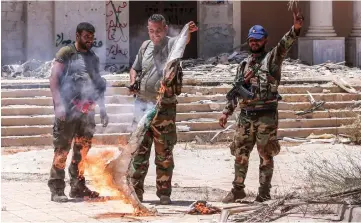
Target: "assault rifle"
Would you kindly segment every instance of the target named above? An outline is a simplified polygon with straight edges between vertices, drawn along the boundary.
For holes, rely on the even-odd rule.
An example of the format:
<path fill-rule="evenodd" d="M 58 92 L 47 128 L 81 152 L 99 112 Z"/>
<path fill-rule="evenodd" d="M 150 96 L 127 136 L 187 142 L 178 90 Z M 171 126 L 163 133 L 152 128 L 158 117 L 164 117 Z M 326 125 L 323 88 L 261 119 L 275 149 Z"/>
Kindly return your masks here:
<path fill-rule="evenodd" d="M 254 98 L 254 93 L 251 92 L 247 90 L 244 86 L 243 80 L 239 80 L 233 84 L 232 83 L 233 87 L 226 95 L 227 100 L 234 100 L 237 98 L 241 98 L 245 100 L 250 100 Z"/>
<path fill-rule="evenodd" d="M 228 92 L 226 96 L 227 100 L 231 101 L 232 100 L 236 100 L 237 98 L 241 98 L 245 100 L 250 100 L 254 98 L 254 93 L 251 92 L 244 87 L 245 83 L 244 82 L 244 78 L 243 73 L 246 63 L 244 62 L 242 62 L 241 69 L 241 71 L 240 71 L 242 75 L 240 75 L 235 83 L 231 84 L 233 85 L 233 88 Z M 252 71 L 254 75 L 255 74 L 257 73 L 261 66 L 261 64 L 260 64 Z"/>

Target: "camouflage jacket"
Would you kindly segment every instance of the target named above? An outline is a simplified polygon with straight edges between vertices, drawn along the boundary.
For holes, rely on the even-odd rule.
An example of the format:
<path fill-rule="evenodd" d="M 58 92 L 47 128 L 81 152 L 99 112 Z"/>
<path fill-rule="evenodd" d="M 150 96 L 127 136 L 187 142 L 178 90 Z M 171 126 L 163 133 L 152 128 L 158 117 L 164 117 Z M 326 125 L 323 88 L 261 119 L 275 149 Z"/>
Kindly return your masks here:
<path fill-rule="evenodd" d="M 244 78 L 243 75 L 250 70 L 257 70 L 250 82 L 249 86 L 245 86 L 251 89 L 255 96 L 252 100 L 247 101 L 240 99 L 239 103 L 240 107 L 249 110 L 254 110 L 272 105 L 273 107 L 277 107 L 278 101 L 277 103 L 278 88 L 281 78 L 281 72 L 282 64 L 288 52 L 300 34 L 295 32 L 294 27 L 292 27 L 290 31 L 287 32 L 273 49 L 267 53 L 266 52 L 256 57 L 251 55 L 242 62 L 239 65 L 235 79 Z M 228 101 L 223 111 L 223 114 L 232 115 L 238 103 L 233 100 L 232 101 Z"/>

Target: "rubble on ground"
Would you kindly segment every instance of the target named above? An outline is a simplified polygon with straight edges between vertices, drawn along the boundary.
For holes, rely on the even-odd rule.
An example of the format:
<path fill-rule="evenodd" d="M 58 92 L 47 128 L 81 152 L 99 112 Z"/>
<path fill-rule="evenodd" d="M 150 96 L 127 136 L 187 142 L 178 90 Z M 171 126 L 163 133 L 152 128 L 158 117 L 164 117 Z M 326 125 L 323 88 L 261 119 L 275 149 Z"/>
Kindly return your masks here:
<path fill-rule="evenodd" d="M 47 78 L 50 76 L 50 72 L 52 63 L 52 61 L 42 62 L 44 61 L 34 60 L 35 59 L 24 62 L 26 63 L 20 64 L 6 65 L 2 66 L 2 78 L 8 79 L 19 78 L 26 78 L 30 77 L 35 78 Z"/>
<path fill-rule="evenodd" d="M 51 73 L 52 61 L 42 61 L 33 59 L 26 62 L 22 64 L 16 64 L 6 65 L 2 66 L 1 73 L 1 77 L 4 79 L 14 79 L 33 78 L 46 79 L 50 77 Z M 116 74 L 127 72 L 129 72 L 129 68 L 125 66 L 107 65 L 104 70 L 99 74 L 103 75 L 107 75 L 111 73 Z"/>
<path fill-rule="evenodd" d="M 344 65 L 344 62 L 340 63 L 335 63 L 329 62 L 317 65 L 311 66 L 303 63 L 299 60 L 295 60 L 288 58 L 284 60 L 282 68 L 282 79 L 294 79 L 311 78 L 318 77 L 316 78 L 329 77 L 337 77 L 339 76 L 353 78 L 361 76 L 361 69 L 354 67 L 349 67 Z M 240 62 L 246 57 L 246 54 L 236 54 L 240 57 L 236 61 L 240 60 L 239 62 L 229 60 L 226 64 L 224 61 L 220 60 L 221 56 L 216 57 L 208 60 L 196 59 L 184 60 L 183 65 L 184 71 L 189 72 L 186 74 L 194 76 L 221 77 L 223 78 L 228 77 L 234 77 L 238 64 Z"/>
<path fill-rule="evenodd" d="M 222 53 L 217 56 L 206 59 L 199 58 L 195 59 L 187 59 L 182 61 L 182 65 L 185 77 L 191 77 L 209 80 L 209 76 L 220 82 L 225 79 L 233 79 L 234 75 L 236 72 L 238 64 L 250 54 L 246 51 L 236 51 L 230 54 L 228 53 Z M 361 76 L 361 69 L 356 67 L 351 67 L 345 66 L 345 62 L 336 63 L 328 62 L 321 64 L 311 66 L 303 63 L 299 60 L 295 60 L 288 58 L 284 61 L 282 68 L 282 80 L 293 79 L 329 77 L 344 77 L 353 78 Z M 51 61 L 44 62 L 36 60 L 31 60 L 22 64 L 2 65 L 2 79 L 37 78 L 48 78 L 50 75 Z M 129 68 L 124 66 L 107 65 L 100 74 L 110 76 L 123 73 L 124 79 L 129 71 Z"/>

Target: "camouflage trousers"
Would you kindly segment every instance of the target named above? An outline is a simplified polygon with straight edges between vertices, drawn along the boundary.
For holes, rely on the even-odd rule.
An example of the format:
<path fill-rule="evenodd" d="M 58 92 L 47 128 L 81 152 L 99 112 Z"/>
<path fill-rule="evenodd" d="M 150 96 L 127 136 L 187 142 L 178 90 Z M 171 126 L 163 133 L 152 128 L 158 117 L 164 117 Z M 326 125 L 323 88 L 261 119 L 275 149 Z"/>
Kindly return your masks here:
<path fill-rule="evenodd" d="M 241 189 L 245 187 L 244 183 L 247 173 L 250 154 L 255 144 L 257 144 L 257 148 L 260 159 L 259 172 L 259 182 L 261 187 L 266 188 L 271 188 L 271 183 L 274 166 L 273 157 L 277 155 L 280 151 L 280 146 L 277 139 L 278 119 L 278 111 L 273 111 L 251 112 L 247 114 L 242 110 L 239 116 L 237 129 L 233 141 L 230 146 L 231 154 L 235 156 L 235 177 L 233 183 L 233 187 L 236 189 Z"/>
<path fill-rule="evenodd" d="M 53 131 L 53 136 L 54 156 L 52 166 L 50 172 L 50 177 L 48 181 L 48 185 L 50 189 L 65 189 L 65 169 L 67 157 L 70 150 L 72 142 L 74 141 L 72 159 L 69 168 L 70 185 L 74 185 L 79 181 L 84 181 L 84 170 L 81 162 L 88 152 L 91 147 L 92 140 L 95 129 L 95 118 L 94 120 L 95 113 L 93 112 L 86 114 L 76 112 L 66 115 L 65 121 L 56 118 L 54 122 Z"/>
<path fill-rule="evenodd" d="M 176 113 L 176 104 L 170 106 L 164 107 L 159 110 L 151 125 L 151 127 L 147 132 L 141 144 L 141 146 L 133 155 L 130 172 L 131 181 L 137 194 L 144 194 L 144 181 L 148 171 L 150 154 L 153 142 L 154 142 L 155 152 L 156 180 L 157 196 L 160 197 L 161 195 L 170 196 L 172 191 L 171 184 L 174 166 L 173 153 L 173 149 L 177 141 L 176 126 L 175 127 Z M 144 102 L 137 99 L 135 103 L 135 120 L 139 120 L 145 113 L 147 109 L 152 108 L 154 104 Z"/>

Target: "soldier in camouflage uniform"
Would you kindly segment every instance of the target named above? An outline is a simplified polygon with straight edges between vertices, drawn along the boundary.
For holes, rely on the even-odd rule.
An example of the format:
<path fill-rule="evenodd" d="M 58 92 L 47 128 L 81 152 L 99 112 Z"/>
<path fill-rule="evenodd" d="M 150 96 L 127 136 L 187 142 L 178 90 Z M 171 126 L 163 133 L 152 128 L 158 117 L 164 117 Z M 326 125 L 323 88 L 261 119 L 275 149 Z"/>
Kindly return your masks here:
<path fill-rule="evenodd" d="M 134 154 L 131 165 L 130 175 L 132 183 L 140 201 L 143 201 L 144 185 L 144 181 L 148 171 L 151 148 L 154 140 L 155 154 L 157 195 L 160 199 L 160 204 L 170 204 L 171 187 L 171 183 L 174 166 L 173 155 L 172 151 L 177 141 L 176 124 L 176 96 L 168 98 L 163 98 L 161 107 L 157 115 L 153 121 L 150 129 L 146 134 L 139 150 Z M 148 32 L 151 39 L 144 42 L 141 47 L 130 71 L 130 94 L 137 94 L 135 106 L 133 125 L 135 127 L 146 111 L 155 106 L 160 86 L 160 82 L 163 76 L 163 70 L 170 52 L 177 37 L 170 38 L 166 36 L 168 29 L 165 19 L 162 15 L 154 14 L 148 20 Z M 197 28 L 193 22 L 190 26 L 190 32 L 195 32 Z M 140 89 L 134 89 L 135 84 L 139 84 L 138 80 L 140 80 Z M 189 34 L 188 41 L 191 39 Z"/>
<path fill-rule="evenodd" d="M 57 53 L 52 68 L 50 80 L 50 87 L 52 94 L 55 113 L 55 120 L 53 130 L 54 158 L 50 173 L 50 177 L 48 183 L 51 193 L 51 200 L 57 202 L 66 202 L 68 199 L 64 193 L 65 185 L 65 168 L 67 156 L 71 147 L 72 141 L 74 140 L 72 161 L 69 167 L 70 184 L 71 188 L 69 196 L 73 198 L 94 197 L 99 197 L 98 193 L 89 189 L 85 184 L 84 171 L 84 159 L 91 147 L 92 140 L 95 129 L 94 110 L 96 103 L 99 103 L 101 122 L 105 128 L 108 123 L 108 117 L 105 109 L 104 98 L 104 94 L 106 87 L 106 80 L 99 75 L 99 57 L 90 49 L 93 45 L 95 29 L 90 23 L 81 23 L 77 26 L 75 43 L 61 48 Z"/>
<path fill-rule="evenodd" d="M 259 25 L 255 25 L 249 30 L 248 41 L 251 53 L 239 66 L 237 70 L 236 80 L 241 80 L 242 86 L 254 95 L 251 100 L 239 98 L 234 98 L 234 100 L 229 100 L 219 120 L 220 126 L 225 127 L 228 117 L 232 115 L 236 107 L 238 102 L 241 109 L 237 122 L 238 122 L 237 129 L 233 141 L 230 146 L 231 154 L 235 156 L 235 176 L 232 189 L 223 200 L 224 203 L 229 203 L 246 197 L 244 183 L 248 168 L 249 156 L 255 144 L 257 144 L 257 149 L 260 157 L 259 176 L 259 181 L 260 185 L 256 201 L 261 202 L 271 199 L 270 194 L 271 182 L 274 168 L 273 157 L 277 155 L 280 151 L 280 146 L 277 139 L 278 119 L 278 101 L 280 97 L 277 90 L 280 83 L 282 63 L 288 52 L 299 35 L 303 22 L 303 16 L 295 10 L 294 15 L 294 24 L 290 31 L 285 34 L 276 47 L 269 52 L 265 52 L 265 45 L 267 42 L 267 33 L 263 27 Z"/>

